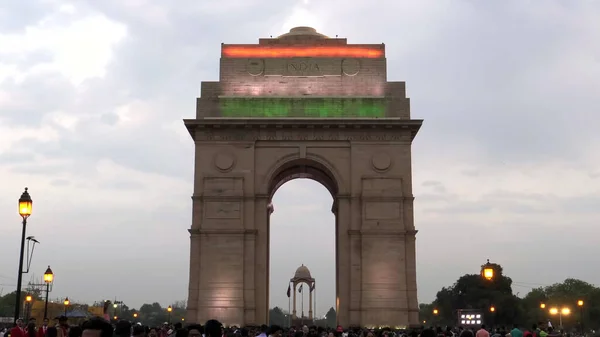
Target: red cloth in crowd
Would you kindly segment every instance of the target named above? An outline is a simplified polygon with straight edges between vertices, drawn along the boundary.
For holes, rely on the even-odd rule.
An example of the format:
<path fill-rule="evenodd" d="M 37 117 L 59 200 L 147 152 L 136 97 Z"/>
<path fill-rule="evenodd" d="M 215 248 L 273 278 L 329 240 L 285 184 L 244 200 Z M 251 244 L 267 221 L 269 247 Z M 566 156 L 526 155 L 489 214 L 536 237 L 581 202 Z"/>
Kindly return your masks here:
<path fill-rule="evenodd" d="M 24 329 L 19 327 L 13 327 L 10 331 L 10 333 L 11 337 L 27 337 Z"/>
<path fill-rule="evenodd" d="M 41 326 L 40 328 L 39 326 L 37 333 L 37 337 L 44 337 L 46 333 L 47 327 Z"/>

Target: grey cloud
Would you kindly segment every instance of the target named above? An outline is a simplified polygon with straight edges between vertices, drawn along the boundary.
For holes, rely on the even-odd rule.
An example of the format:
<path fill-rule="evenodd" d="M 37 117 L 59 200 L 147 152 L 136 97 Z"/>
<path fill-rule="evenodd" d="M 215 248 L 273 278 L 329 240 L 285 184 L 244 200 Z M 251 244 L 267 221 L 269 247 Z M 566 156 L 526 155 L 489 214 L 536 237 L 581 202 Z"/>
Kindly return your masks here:
<path fill-rule="evenodd" d="M 51 185 L 55 187 L 65 187 L 71 185 L 71 181 L 70 181 L 66 179 L 55 179 L 50 182 Z"/>
<path fill-rule="evenodd" d="M 53 59 L 53 55 L 47 51 L 36 51 L 24 56 L 19 53 L 13 52 L 0 53 L 0 59 L 5 62 L 10 63 L 16 65 L 19 71 L 27 71 L 31 64 L 41 63 L 45 63 L 50 61 Z"/>
<path fill-rule="evenodd" d="M 144 184 L 137 182 L 128 181 L 124 180 L 116 180 L 118 181 L 114 181 L 107 183 L 103 183 L 99 184 L 98 188 L 109 188 L 121 190 L 140 190 L 144 188 Z"/>
<path fill-rule="evenodd" d="M 30 151 L 14 151 L 8 150 L 10 151 L 0 152 L 0 164 L 10 165 L 14 164 L 18 164 L 29 163 L 35 161 L 35 154 Z"/>
<path fill-rule="evenodd" d="M 447 205 L 440 207 L 424 207 L 423 212 L 427 213 L 450 214 L 461 214 L 486 213 L 494 211 L 503 212 L 507 214 L 522 214 L 530 216 L 536 214 L 550 214 L 560 212 L 580 214 L 589 214 L 598 212 L 598 205 L 600 205 L 600 194 L 595 194 L 573 197 L 563 197 L 556 195 L 552 195 L 533 193 L 518 193 L 499 190 L 492 193 L 485 194 L 477 200 L 473 201 L 460 200 L 459 196 L 450 197 L 425 195 L 420 197 L 419 200 L 424 199 L 425 203 L 432 201 L 446 201 Z"/>
<path fill-rule="evenodd" d="M 12 165 L 11 172 L 23 174 L 42 175 L 56 175 L 64 173 L 68 166 L 68 164 L 40 164 L 32 165 L 30 163 L 26 164 L 22 164 Z"/>
<path fill-rule="evenodd" d="M 113 113 L 105 113 L 100 116 L 100 121 L 111 126 L 115 126 L 118 121 L 119 121 L 119 117 L 117 114 Z"/>
<path fill-rule="evenodd" d="M 32 1 L 7 1 L 2 4 L 2 8 L 0 8 L 0 31 L 7 33 L 18 33 L 24 31 L 28 25 L 34 24 L 45 16 L 48 10 L 52 9 L 52 5 L 48 2 Z"/>
<path fill-rule="evenodd" d="M 482 173 L 478 170 L 474 169 L 470 170 L 463 170 L 461 173 L 466 176 L 471 177 L 476 177 L 480 175 Z"/>
<path fill-rule="evenodd" d="M 442 182 L 436 181 L 426 181 L 422 183 L 422 186 L 427 187 L 431 187 L 435 192 L 440 193 L 445 193 L 446 191 L 446 189 Z"/>
<path fill-rule="evenodd" d="M 27 77 L 22 83 L 16 83 L 13 81 L 5 81 L 0 84 L 0 89 L 5 91 L 11 93 L 10 102 L 6 105 L 1 107 L 0 112 L 0 117 L 4 117 L 9 124 L 16 125 L 39 126 L 45 115 L 51 112 L 70 109 L 69 108 L 76 93 L 71 83 L 65 78 L 57 74 L 46 74 Z"/>

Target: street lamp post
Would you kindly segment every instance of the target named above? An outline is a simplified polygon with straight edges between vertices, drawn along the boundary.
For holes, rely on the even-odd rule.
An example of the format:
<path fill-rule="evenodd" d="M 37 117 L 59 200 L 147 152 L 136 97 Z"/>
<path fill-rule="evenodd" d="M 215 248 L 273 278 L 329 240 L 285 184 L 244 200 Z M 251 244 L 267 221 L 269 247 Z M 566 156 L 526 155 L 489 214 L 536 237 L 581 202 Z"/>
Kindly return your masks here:
<path fill-rule="evenodd" d="M 113 305 L 114 311 L 114 315 L 117 316 L 117 308 L 119 308 L 119 315 L 123 316 L 123 301 L 118 301 L 117 302 L 116 297 Z M 120 305 L 120 309 L 119 307 Z"/>
<path fill-rule="evenodd" d="M 20 250 L 19 266 L 18 273 L 16 295 L 16 300 L 14 317 L 15 324 L 19 317 L 21 301 L 21 291 L 23 268 L 24 250 L 25 246 L 26 232 L 27 218 L 31 215 L 32 211 L 32 200 L 28 192 L 27 186 L 19 199 L 19 213 L 22 218 L 22 234 Z"/>
<path fill-rule="evenodd" d="M 542 319 L 546 319 L 545 318 L 543 313 L 545 312 L 546 304 L 542 302 L 543 303 L 540 303 L 541 314 L 541 318 L 539 318 L 539 321 L 544 320 Z M 540 316 L 539 312 L 538 314 L 538 318 Z"/>
<path fill-rule="evenodd" d="M 577 304 L 580 310 L 580 321 L 581 331 L 582 335 L 585 335 L 584 330 L 584 326 L 583 319 L 584 321 L 583 312 L 584 301 L 583 300 L 579 300 L 578 299 Z"/>
<path fill-rule="evenodd" d="M 26 320 L 24 321 L 29 322 L 30 311 L 31 307 L 32 297 L 31 295 L 27 295 L 25 299 L 26 303 L 26 309 L 25 307 L 26 313 L 25 311 Z"/>
<path fill-rule="evenodd" d="M 167 309 L 168 313 L 168 322 L 170 325 L 171 321 L 171 317 L 172 307 L 170 304 Z"/>
<path fill-rule="evenodd" d="M 554 307 L 552 308 L 550 308 L 549 313 L 552 315 L 559 315 L 559 325 L 561 330 L 563 327 L 562 317 L 563 315 L 568 316 L 571 312 L 571 310 L 569 308 L 565 307 L 559 310 L 558 308 Z"/>
<path fill-rule="evenodd" d="M 44 314 L 43 319 L 47 319 L 48 301 L 50 286 L 52 284 L 54 276 L 50 267 L 49 265 L 46 271 L 45 270 L 44 276 L 43 278 L 46 285 L 46 293 L 45 297 Z"/>
<path fill-rule="evenodd" d="M 70 302 L 67 296 L 64 301 L 64 313 L 65 317 L 67 314 L 67 310 L 69 305 L 70 305 Z"/>
<path fill-rule="evenodd" d="M 494 265 L 490 263 L 489 259 L 488 258 L 486 264 L 483 265 L 481 271 L 481 276 L 485 279 L 489 281 L 492 281 L 495 276 L 495 274 Z"/>

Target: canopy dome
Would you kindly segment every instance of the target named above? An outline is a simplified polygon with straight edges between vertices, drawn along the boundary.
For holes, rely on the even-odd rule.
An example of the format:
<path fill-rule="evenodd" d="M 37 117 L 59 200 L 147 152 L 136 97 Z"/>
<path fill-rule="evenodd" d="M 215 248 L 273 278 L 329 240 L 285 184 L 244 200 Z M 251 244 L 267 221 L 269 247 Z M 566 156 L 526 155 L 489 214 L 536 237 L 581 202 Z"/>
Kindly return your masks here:
<path fill-rule="evenodd" d="M 311 273 L 307 267 L 303 265 L 301 265 L 301 266 L 297 268 L 296 273 L 295 271 L 294 279 L 312 279 Z"/>
<path fill-rule="evenodd" d="M 315 28 L 302 26 L 300 27 L 295 27 L 290 30 L 290 32 L 286 33 L 277 37 L 280 39 L 284 39 L 290 37 L 297 37 L 301 36 L 305 37 L 322 38 L 328 38 L 328 37 L 324 35 L 317 32 Z"/>

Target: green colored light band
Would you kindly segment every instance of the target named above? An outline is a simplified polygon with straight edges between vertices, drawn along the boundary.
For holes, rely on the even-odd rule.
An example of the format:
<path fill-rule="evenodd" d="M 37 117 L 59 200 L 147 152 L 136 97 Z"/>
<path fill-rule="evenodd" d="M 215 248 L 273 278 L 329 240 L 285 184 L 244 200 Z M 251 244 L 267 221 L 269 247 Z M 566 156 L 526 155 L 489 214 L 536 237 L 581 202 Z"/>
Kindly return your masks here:
<path fill-rule="evenodd" d="M 300 98 L 281 98 L 275 97 L 271 98 L 259 97 L 255 98 L 247 97 L 228 97 L 220 99 L 221 117 L 302 117 L 325 118 L 358 117 L 366 118 L 373 117 L 385 117 L 386 104 L 384 98 L 341 98 L 327 97 L 316 98 L 310 97 Z"/>

